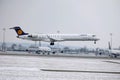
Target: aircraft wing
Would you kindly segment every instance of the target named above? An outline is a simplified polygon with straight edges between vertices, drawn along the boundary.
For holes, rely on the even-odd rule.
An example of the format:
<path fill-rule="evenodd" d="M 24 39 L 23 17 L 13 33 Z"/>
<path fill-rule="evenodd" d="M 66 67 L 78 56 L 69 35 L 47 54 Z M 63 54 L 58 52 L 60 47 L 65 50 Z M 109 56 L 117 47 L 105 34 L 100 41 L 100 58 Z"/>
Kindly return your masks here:
<path fill-rule="evenodd" d="M 47 35 L 47 36 L 50 40 L 51 42 L 62 41 L 63 39 L 58 38 L 56 39 L 51 37 Z"/>

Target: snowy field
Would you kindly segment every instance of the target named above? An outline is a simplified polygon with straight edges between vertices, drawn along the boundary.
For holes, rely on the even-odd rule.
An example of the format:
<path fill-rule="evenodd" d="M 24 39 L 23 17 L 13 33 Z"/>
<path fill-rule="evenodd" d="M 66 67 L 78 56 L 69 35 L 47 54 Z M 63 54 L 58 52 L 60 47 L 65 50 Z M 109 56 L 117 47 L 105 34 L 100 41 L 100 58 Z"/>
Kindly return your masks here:
<path fill-rule="evenodd" d="M 59 57 L 41 56 L 30 56 L 8 55 L 0 55 L 0 80 L 120 80 L 120 59 L 114 59 L 106 58 L 108 59 L 102 58 L 94 58 L 70 57 Z"/>

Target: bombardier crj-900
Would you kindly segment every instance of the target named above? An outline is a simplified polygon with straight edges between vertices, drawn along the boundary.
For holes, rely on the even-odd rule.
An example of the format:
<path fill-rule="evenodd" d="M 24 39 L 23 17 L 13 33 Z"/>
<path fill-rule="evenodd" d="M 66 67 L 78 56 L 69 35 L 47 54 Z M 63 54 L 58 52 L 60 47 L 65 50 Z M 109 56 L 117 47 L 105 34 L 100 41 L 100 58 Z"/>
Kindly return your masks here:
<path fill-rule="evenodd" d="M 50 45 L 54 45 L 54 42 L 69 41 L 94 41 L 95 45 L 97 40 L 98 41 L 100 39 L 95 36 L 97 35 L 92 35 L 88 34 L 90 35 L 84 34 L 34 34 L 26 33 L 18 26 L 14 27 L 9 29 L 14 29 L 18 35 L 17 38 L 28 40 L 37 41 L 41 41 L 50 42 Z"/>

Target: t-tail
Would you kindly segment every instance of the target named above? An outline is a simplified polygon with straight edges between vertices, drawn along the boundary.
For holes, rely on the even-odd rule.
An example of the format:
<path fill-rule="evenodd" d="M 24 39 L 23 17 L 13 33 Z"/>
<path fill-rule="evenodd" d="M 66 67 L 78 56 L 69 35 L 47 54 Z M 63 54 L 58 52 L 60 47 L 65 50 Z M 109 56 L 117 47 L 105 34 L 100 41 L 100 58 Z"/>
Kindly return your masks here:
<path fill-rule="evenodd" d="M 28 33 L 26 33 L 18 26 L 16 26 L 9 29 L 14 29 L 16 32 L 18 36 L 24 35 L 28 35 Z"/>

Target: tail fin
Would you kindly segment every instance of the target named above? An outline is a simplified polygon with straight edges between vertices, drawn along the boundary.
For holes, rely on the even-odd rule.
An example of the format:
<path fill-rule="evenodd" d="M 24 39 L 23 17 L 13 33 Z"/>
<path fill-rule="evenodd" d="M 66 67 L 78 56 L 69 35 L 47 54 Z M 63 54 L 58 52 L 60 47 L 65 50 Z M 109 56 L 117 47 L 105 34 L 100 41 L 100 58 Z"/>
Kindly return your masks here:
<path fill-rule="evenodd" d="M 19 26 L 15 26 L 15 27 L 9 29 L 14 29 L 18 35 L 19 36 L 24 35 L 28 35 L 28 33 L 25 33 Z"/>
<path fill-rule="evenodd" d="M 108 44 L 109 50 L 111 50 L 111 45 L 109 41 Z"/>

